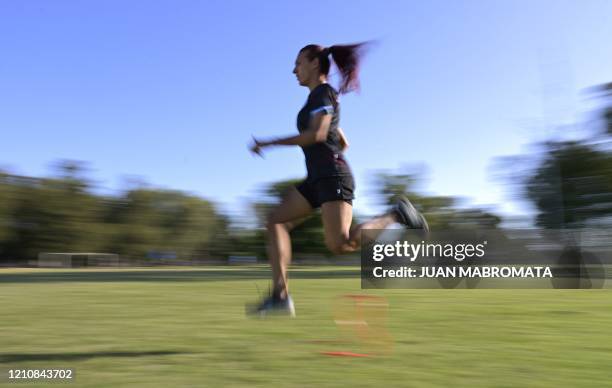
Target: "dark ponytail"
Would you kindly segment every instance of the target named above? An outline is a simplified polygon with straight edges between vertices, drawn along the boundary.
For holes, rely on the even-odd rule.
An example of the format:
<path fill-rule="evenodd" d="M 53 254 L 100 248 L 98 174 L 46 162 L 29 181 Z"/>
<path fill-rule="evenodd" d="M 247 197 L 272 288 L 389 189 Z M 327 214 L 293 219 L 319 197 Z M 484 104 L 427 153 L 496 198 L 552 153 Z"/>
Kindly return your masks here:
<path fill-rule="evenodd" d="M 339 93 L 344 94 L 353 91 L 359 90 L 359 67 L 361 58 L 364 53 L 365 49 L 369 42 L 344 45 L 334 45 L 327 48 L 312 44 L 306 46 L 299 51 L 306 52 L 310 61 L 317 57 L 319 58 L 320 70 L 323 75 L 328 75 L 331 63 L 329 59 L 330 54 L 340 73 L 341 80 L 339 88 Z"/>

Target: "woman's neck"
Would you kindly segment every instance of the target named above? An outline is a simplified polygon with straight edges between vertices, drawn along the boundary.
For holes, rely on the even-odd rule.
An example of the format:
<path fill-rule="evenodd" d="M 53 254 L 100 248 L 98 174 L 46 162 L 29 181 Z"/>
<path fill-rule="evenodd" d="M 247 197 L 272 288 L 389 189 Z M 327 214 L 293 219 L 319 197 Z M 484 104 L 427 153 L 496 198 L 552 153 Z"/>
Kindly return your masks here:
<path fill-rule="evenodd" d="M 323 76 L 318 77 L 320 78 L 315 79 L 308 83 L 308 87 L 311 92 L 318 86 L 324 83 L 327 83 L 327 77 Z"/>

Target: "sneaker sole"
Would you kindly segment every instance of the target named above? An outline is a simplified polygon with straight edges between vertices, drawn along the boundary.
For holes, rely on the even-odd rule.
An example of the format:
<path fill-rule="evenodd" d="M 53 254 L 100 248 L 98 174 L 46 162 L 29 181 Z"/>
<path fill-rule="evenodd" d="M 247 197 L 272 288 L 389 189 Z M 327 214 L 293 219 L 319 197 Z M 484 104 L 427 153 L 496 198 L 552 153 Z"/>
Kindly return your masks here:
<path fill-rule="evenodd" d="M 425 218 L 412 204 L 406 197 L 401 197 L 396 206 L 396 213 L 401 217 L 400 223 L 413 229 L 422 229 L 424 232 L 429 233 L 429 226 Z"/>

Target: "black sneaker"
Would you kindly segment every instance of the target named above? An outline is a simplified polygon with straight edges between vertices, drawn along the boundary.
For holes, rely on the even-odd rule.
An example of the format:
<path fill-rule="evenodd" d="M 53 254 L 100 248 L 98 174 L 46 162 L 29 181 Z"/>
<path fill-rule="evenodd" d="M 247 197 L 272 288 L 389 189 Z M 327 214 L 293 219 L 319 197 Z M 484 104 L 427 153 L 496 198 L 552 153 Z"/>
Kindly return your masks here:
<path fill-rule="evenodd" d="M 269 296 L 262 301 L 259 305 L 251 306 L 247 306 L 247 315 L 253 316 L 257 316 L 261 318 L 271 315 L 287 315 L 291 317 L 295 317 L 295 310 L 293 300 L 289 295 L 286 299 L 279 299 Z"/>
<path fill-rule="evenodd" d="M 401 196 L 398 201 L 393 208 L 394 214 L 397 216 L 398 222 L 404 225 L 409 228 L 414 229 L 421 229 L 427 233 L 429 232 L 429 227 L 427 222 L 425 218 L 411 203 L 406 197 Z"/>

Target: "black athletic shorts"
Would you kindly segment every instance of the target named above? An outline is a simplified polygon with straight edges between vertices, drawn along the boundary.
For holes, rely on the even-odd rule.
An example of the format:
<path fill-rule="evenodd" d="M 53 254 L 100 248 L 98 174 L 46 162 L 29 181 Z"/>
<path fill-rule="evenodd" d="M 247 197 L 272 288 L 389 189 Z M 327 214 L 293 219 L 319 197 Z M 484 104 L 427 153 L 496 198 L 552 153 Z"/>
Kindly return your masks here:
<path fill-rule="evenodd" d="M 351 205 L 354 198 L 355 183 L 351 175 L 312 179 L 308 178 L 296 186 L 297 190 L 304 196 L 313 208 L 319 208 L 325 202 L 343 200 Z"/>

